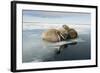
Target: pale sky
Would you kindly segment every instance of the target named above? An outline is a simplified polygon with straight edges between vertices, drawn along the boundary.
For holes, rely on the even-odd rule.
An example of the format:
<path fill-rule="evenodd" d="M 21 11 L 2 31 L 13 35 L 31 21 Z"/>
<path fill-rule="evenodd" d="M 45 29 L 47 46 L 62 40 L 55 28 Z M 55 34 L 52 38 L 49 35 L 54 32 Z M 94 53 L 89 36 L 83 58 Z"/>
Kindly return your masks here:
<path fill-rule="evenodd" d="M 23 10 L 23 22 L 34 22 L 45 23 L 60 24 L 90 24 L 91 22 L 91 14 L 89 13 L 82 13 L 68 12 L 61 12 L 47 11 L 43 11 L 29 10 Z"/>

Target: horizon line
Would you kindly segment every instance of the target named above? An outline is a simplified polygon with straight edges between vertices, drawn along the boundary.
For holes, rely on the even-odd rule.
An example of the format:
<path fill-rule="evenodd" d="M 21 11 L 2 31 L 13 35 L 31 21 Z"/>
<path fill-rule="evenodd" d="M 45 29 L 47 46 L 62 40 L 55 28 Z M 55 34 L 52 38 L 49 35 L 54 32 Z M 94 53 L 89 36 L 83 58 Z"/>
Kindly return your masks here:
<path fill-rule="evenodd" d="M 72 25 L 76 24 L 74 25 L 78 24 L 77 25 L 80 23 L 53 23 L 41 22 L 21 22 L 24 23 L 42 23 L 53 24 L 74 24 Z M 86 23 L 85 25 L 87 25 Z"/>

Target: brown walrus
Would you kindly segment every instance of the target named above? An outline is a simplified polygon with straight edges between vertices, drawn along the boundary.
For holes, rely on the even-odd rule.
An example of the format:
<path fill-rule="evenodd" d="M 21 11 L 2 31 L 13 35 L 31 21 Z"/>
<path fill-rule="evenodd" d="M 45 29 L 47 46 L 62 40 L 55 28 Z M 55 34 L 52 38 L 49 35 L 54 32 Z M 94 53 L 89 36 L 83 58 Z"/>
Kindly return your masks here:
<path fill-rule="evenodd" d="M 63 41 L 69 39 L 74 39 L 78 37 L 78 35 L 76 31 L 77 30 L 71 29 L 66 25 L 61 26 L 64 28 L 58 29 L 49 29 L 46 31 L 42 33 L 42 39 L 47 41 L 50 42 L 58 42 Z"/>

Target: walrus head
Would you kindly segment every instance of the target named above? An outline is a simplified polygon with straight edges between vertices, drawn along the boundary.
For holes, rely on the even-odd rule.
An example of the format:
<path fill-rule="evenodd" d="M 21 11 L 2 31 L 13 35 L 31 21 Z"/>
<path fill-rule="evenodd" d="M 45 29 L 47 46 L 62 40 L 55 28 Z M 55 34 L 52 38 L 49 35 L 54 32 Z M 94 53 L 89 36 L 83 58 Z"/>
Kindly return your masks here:
<path fill-rule="evenodd" d="M 61 26 L 67 31 L 68 31 L 68 39 L 74 39 L 78 37 L 77 31 L 74 29 L 70 28 L 66 25 Z"/>
<path fill-rule="evenodd" d="M 71 30 L 70 28 L 68 32 L 69 38 L 70 39 L 74 39 L 78 37 L 77 31 L 71 28 Z"/>

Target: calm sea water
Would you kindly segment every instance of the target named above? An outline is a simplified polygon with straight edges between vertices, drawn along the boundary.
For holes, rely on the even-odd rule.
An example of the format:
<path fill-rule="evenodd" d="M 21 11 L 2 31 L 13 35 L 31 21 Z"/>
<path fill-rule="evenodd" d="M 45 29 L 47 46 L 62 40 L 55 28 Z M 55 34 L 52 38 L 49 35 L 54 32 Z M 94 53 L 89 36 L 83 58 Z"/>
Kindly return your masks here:
<path fill-rule="evenodd" d="M 83 40 L 83 42 L 78 42 L 75 44 L 68 44 L 67 46 L 67 44 L 63 46 L 60 46 L 63 48 L 59 51 L 56 50 L 58 49 L 54 47 L 50 47 L 49 45 L 50 44 L 42 40 L 41 36 L 42 32 L 46 30 L 47 29 L 35 29 L 27 30 L 23 30 L 23 37 L 22 35 L 23 40 L 23 44 L 22 55 L 22 59 L 23 63 L 26 62 L 37 62 L 52 61 L 57 61 L 72 60 L 83 60 L 90 59 L 91 57 L 90 53 L 91 54 L 90 50 L 91 52 L 90 37 L 90 28 L 84 28 L 83 27 L 79 25 L 80 27 L 78 28 L 83 28 L 82 31 L 80 31 L 78 32 L 79 36 L 80 37 L 78 38 Z"/>

